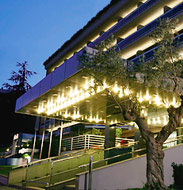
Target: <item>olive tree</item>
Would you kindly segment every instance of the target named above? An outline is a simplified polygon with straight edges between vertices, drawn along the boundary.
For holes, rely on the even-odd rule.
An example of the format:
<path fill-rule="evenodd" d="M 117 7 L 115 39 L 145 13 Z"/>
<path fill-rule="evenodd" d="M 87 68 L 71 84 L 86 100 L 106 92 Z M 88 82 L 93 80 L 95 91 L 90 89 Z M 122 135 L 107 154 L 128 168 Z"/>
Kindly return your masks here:
<path fill-rule="evenodd" d="M 138 125 L 142 138 L 145 140 L 147 153 L 146 155 L 147 161 L 147 172 L 146 170 L 147 184 L 149 189 L 167 189 L 164 183 L 163 158 L 164 158 L 163 144 L 172 132 L 181 125 L 181 120 L 183 116 L 183 101 L 181 81 L 183 67 L 183 60 L 179 53 L 180 52 L 180 48 L 174 39 L 174 34 L 176 31 L 177 20 L 163 19 L 164 20 L 159 20 L 156 28 L 149 37 L 156 45 L 153 58 L 147 62 L 144 55 L 136 65 L 121 58 L 121 52 L 114 43 L 114 37 L 109 38 L 96 47 L 93 53 L 84 52 L 78 59 L 80 64 L 79 67 L 81 69 L 90 76 L 94 77 L 95 84 L 92 88 L 96 90 L 98 86 L 103 86 L 105 91 L 111 96 L 119 108 L 122 117 L 128 122 L 134 122 Z M 126 92 L 126 97 L 115 93 L 113 89 L 116 84 L 123 86 L 123 92 L 130 88 L 137 89 L 139 85 L 141 86 L 154 88 L 166 93 L 170 93 L 175 95 L 180 100 L 176 105 L 167 104 L 166 98 L 161 100 L 163 104 L 166 104 L 166 109 L 168 117 L 168 122 L 161 126 L 161 129 L 156 136 L 155 136 L 150 127 L 146 116 L 142 113 L 145 105 L 147 109 L 151 107 L 151 99 L 148 99 L 150 104 L 143 104 L 139 94 Z"/>

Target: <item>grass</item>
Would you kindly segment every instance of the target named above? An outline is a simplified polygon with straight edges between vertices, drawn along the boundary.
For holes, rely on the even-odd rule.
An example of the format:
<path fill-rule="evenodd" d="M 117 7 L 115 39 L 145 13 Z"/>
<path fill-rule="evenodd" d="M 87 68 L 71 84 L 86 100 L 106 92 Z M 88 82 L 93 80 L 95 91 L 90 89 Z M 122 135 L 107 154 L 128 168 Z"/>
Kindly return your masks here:
<path fill-rule="evenodd" d="M 0 175 L 8 176 L 9 172 L 12 168 L 13 167 L 15 166 L 7 165 L 0 165 Z"/>

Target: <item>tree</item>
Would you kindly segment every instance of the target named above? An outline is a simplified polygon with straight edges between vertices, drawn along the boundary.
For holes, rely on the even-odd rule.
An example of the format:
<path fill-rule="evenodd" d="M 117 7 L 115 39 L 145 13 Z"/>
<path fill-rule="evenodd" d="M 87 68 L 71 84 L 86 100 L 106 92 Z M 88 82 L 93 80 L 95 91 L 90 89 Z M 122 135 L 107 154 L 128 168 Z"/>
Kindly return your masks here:
<path fill-rule="evenodd" d="M 156 43 L 157 47 L 154 52 L 154 58 L 146 64 L 144 56 L 143 57 L 139 64 L 134 64 L 126 61 L 121 58 L 120 51 L 116 46 L 113 46 L 114 40 L 114 36 L 106 40 L 96 47 L 92 54 L 85 51 L 79 58 L 80 65 L 79 68 L 89 75 L 93 77 L 95 81 L 95 85 L 92 87 L 96 90 L 98 86 L 102 86 L 113 99 L 118 106 L 122 115 L 127 122 L 133 121 L 138 125 L 141 135 L 146 142 L 147 172 L 146 171 L 147 182 L 149 189 L 166 189 L 164 182 L 163 163 L 164 153 L 162 149 L 163 144 L 172 132 L 181 125 L 181 120 L 183 116 L 183 97 L 181 94 L 182 87 L 180 86 L 180 82 L 182 74 L 182 69 L 183 61 L 179 54 L 179 48 L 174 40 L 174 36 L 177 20 L 163 19 L 165 20 L 159 20 L 155 31 L 151 33 L 150 38 Z M 146 114 L 144 114 L 144 106 L 146 110 L 154 109 L 159 110 L 160 105 L 162 105 L 166 108 L 169 120 L 162 128 L 155 138 L 154 133 L 150 130 Z M 150 97 L 149 93 L 146 93 L 146 97 L 143 99 L 141 94 L 137 93 L 130 93 L 129 89 L 133 89 L 133 91 L 137 91 L 138 88 L 142 86 L 155 89 L 154 91 L 154 95 Z M 167 100 L 166 94 L 170 94 L 170 90 L 174 96 L 180 99 L 180 103 L 172 106 Z M 121 85 L 123 88 L 114 90 L 116 85 Z M 160 101 L 160 97 L 156 92 L 162 93 L 162 98 Z"/>
<path fill-rule="evenodd" d="M 35 118 L 35 117 L 15 113 L 15 109 L 16 99 L 24 93 L 29 89 L 31 88 L 30 84 L 28 82 L 28 78 L 32 76 L 32 75 L 37 73 L 28 70 L 27 67 L 28 65 L 26 61 L 23 63 L 17 63 L 17 65 L 20 69 L 16 72 L 17 71 L 13 71 L 11 76 L 9 80 L 15 84 L 4 83 L 3 86 L 7 89 L 2 91 L 7 92 L 5 93 L 0 93 L 0 106 L 3 110 L 0 117 L 1 121 L 5 121 L 1 123 L 1 127 L 3 131 L 0 135 L 0 145 L 2 144 L 3 145 L 8 144 L 12 142 L 12 136 L 17 133 L 23 132 L 27 132 L 30 133 L 34 132 Z"/>
<path fill-rule="evenodd" d="M 37 73 L 32 71 L 31 71 L 27 69 L 28 64 L 26 60 L 25 62 L 21 63 L 17 62 L 17 67 L 19 67 L 21 68 L 17 71 L 19 72 L 13 71 L 12 70 L 12 74 L 11 76 L 8 80 L 14 83 L 16 83 L 12 85 L 8 83 L 4 83 L 3 86 L 8 89 L 11 90 L 16 91 L 22 93 L 26 92 L 27 90 L 31 88 L 30 84 L 28 82 L 28 78 L 29 78 L 33 75 Z"/>

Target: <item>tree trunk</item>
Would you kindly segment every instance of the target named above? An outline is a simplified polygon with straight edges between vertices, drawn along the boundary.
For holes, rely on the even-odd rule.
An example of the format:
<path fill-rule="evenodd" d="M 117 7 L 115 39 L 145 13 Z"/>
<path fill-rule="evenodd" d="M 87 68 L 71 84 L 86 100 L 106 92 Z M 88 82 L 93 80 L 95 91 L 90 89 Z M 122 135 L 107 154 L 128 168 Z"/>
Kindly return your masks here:
<path fill-rule="evenodd" d="M 154 136 L 153 132 L 150 131 L 144 118 L 140 117 L 137 114 L 136 120 L 135 120 L 138 126 L 142 136 L 144 139 L 146 143 L 146 149 L 147 151 L 146 156 L 147 160 L 146 175 L 147 179 L 148 189 L 153 190 L 163 190 L 167 189 L 164 183 L 164 176 L 163 165 L 164 153 L 162 149 L 162 147 L 163 143 L 159 143 Z"/>
<path fill-rule="evenodd" d="M 164 176 L 163 165 L 164 153 L 162 149 L 163 144 L 172 132 L 176 130 L 176 128 L 180 126 L 181 124 L 181 120 L 183 117 L 183 96 L 180 96 L 181 100 L 181 104 L 180 107 L 176 108 L 172 106 L 169 107 L 167 111 L 168 112 L 169 120 L 168 124 L 164 126 L 158 134 L 156 138 L 154 138 L 154 133 L 149 129 L 146 121 L 145 118 L 141 117 L 139 113 L 136 110 L 135 104 L 133 102 L 129 102 L 126 107 L 124 105 L 123 110 L 123 115 L 126 120 L 131 121 L 135 121 L 139 128 L 141 134 L 146 143 L 147 155 L 146 154 L 147 160 L 147 164 L 146 175 L 147 179 L 148 189 L 153 190 L 166 190 L 167 188 L 164 183 Z"/>
<path fill-rule="evenodd" d="M 146 174 L 148 186 L 150 190 L 163 190 L 167 189 L 164 183 L 164 178 L 163 163 L 164 153 L 162 149 L 162 145 L 156 142 L 154 138 L 146 142 L 147 153 L 146 157 L 147 159 L 147 163 Z"/>

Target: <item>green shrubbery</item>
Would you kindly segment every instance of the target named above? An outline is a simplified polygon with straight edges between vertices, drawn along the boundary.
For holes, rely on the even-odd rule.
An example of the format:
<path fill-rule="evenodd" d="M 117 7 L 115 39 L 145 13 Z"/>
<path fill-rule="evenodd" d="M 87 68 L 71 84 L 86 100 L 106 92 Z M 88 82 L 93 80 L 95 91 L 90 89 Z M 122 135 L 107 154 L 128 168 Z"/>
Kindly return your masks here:
<path fill-rule="evenodd" d="M 174 184 L 169 187 L 172 187 L 176 189 L 179 190 L 183 189 L 183 164 L 179 164 L 179 165 L 174 163 L 174 161 L 171 166 L 173 167 L 173 176 L 172 176 L 174 179 Z"/>

